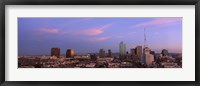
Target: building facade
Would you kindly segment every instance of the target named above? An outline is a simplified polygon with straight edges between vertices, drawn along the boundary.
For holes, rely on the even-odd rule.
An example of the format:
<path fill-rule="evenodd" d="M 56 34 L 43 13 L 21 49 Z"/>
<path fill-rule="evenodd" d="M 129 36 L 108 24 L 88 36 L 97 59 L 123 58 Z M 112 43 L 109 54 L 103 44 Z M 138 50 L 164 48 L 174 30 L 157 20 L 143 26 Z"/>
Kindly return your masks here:
<path fill-rule="evenodd" d="M 125 44 L 122 42 L 124 41 L 120 42 L 119 47 L 119 51 L 120 57 L 124 57 L 126 54 L 126 44 Z"/>
<path fill-rule="evenodd" d="M 136 54 L 135 49 L 133 48 L 131 49 L 130 50 L 130 54 L 131 56 L 135 56 Z"/>
<path fill-rule="evenodd" d="M 137 57 L 141 58 L 142 54 L 142 46 L 136 46 L 135 51 L 135 53 Z"/>
<path fill-rule="evenodd" d="M 101 49 L 99 51 L 99 57 L 101 58 L 105 57 L 105 50 Z"/>
<path fill-rule="evenodd" d="M 51 48 L 51 56 L 56 56 L 58 59 L 60 56 L 60 48 Z"/>
<path fill-rule="evenodd" d="M 109 48 L 108 53 L 108 57 L 112 57 L 112 52 Z"/>
<path fill-rule="evenodd" d="M 147 65 L 153 64 L 151 63 L 154 62 L 154 55 L 151 54 L 150 52 L 151 52 L 150 48 L 146 47 L 143 49 L 143 63 L 145 63 Z"/>
<path fill-rule="evenodd" d="M 74 50 L 72 49 L 67 49 L 66 54 L 66 56 L 67 58 L 74 57 Z"/>

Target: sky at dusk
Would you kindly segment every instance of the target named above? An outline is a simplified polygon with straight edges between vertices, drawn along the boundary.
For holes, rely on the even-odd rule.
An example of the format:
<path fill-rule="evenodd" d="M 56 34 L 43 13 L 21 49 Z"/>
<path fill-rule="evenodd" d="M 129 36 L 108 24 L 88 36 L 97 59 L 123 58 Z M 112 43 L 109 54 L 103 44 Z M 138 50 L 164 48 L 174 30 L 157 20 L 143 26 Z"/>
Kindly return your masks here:
<path fill-rule="evenodd" d="M 110 49 L 114 52 L 119 52 L 119 44 L 122 40 L 126 45 L 126 50 L 130 52 L 130 48 L 134 48 L 138 45 L 144 46 L 144 28 L 146 29 L 146 33 L 147 45 L 150 49 L 159 53 L 160 53 L 162 49 L 167 49 L 169 53 L 182 53 L 182 18 L 103 18 L 98 18 L 18 18 L 18 55 L 50 55 L 52 47 L 57 47 L 61 49 L 61 54 L 65 54 L 66 50 L 71 48 L 75 50 L 75 54 L 92 53 L 98 53 L 99 49 L 103 49 L 107 52 L 108 49 Z"/>

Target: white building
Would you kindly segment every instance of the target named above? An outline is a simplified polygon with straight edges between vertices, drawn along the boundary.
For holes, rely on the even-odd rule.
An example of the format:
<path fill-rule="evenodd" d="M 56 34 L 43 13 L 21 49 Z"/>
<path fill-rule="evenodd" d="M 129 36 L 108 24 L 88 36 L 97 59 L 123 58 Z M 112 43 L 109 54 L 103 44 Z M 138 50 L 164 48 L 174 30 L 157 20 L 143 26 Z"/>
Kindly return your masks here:
<path fill-rule="evenodd" d="M 126 44 L 125 44 L 122 42 L 124 41 L 120 42 L 119 47 L 120 57 L 122 57 L 126 55 Z"/>

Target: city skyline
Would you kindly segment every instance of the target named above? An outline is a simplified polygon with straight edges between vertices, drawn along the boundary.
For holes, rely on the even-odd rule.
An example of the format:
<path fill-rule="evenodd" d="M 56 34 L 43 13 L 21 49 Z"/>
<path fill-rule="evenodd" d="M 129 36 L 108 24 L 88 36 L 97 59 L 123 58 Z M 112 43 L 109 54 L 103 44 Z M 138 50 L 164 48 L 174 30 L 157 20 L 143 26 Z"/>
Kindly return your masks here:
<path fill-rule="evenodd" d="M 107 50 L 111 49 L 113 53 L 119 53 L 119 44 L 122 40 L 126 45 L 126 51 L 130 51 L 130 49 L 135 47 L 139 45 L 143 46 L 144 42 L 144 27 L 146 30 L 146 35 L 147 43 L 148 47 L 155 51 L 155 52 L 160 53 L 163 49 L 167 49 L 170 53 L 182 53 L 182 18 L 18 18 L 18 55 L 50 55 L 50 51 L 49 51 L 52 47 L 56 47 L 61 49 L 61 54 L 65 54 L 67 49 L 74 49 L 74 54 L 85 53 L 98 53 L 100 48 L 101 49 Z"/>

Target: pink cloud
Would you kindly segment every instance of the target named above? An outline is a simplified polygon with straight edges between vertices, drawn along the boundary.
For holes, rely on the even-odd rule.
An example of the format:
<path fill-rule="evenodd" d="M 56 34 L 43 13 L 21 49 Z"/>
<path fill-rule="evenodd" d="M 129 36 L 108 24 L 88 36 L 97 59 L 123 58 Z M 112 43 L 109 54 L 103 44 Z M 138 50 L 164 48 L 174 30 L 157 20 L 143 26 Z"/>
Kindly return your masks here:
<path fill-rule="evenodd" d="M 104 41 L 110 38 L 111 37 L 97 37 L 89 39 L 89 41 L 95 42 Z"/>
<path fill-rule="evenodd" d="M 59 29 L 53 28 L 54 29 L 44 28 L 40 30 L 43 32 L 48 33 L 59 33 Z"/>
<path fill-rule="evenodd" d="M 95 28 L 93 29 L 89 29 L 82 32 L 80 32 L 80 34 L 91 35 L 96 35 L 104 33 L 103 32 L 103 30 L 101 29 Z"/>
<path fill-rule="evenodd" d="M 142 23 L 140 23 L 134 26 L 135 27 L 142 27 L 154 25 L 157 25 L 171 23 L 178 22 L 182 20 L 181 18 L 156 18 L 158 19 L 154 19 L 154 20 Z"/>
<path fill-rule="evenodd" d="M 80 31 L 75 34 L 82 35 L 98 35 L 103 33 L 105 29 L 109 28 L 111 25 L 112 24 L 106 24 L 108 25 L 104 25 L 98 28 L 94 28 L 88 29 L 81 31 Z"/>
<path fill-rule="evenodd" d="M 48 33 L 56 33 L 65 34 L 80 35 L 88 35 L 92 36 L 102 34 L 104 31 L 105 30 L 111 26 L 113 24 L 107 24 L 105 25 L 104 25 L 100 27 L 95 28 L 91 28 L 80 30 L 72 30 L 62 31 L 62 33 L 59 29 L 55 28 L 44 28 L 40 29 L 40 32 L 45 33 L 43 32 Z"/>

